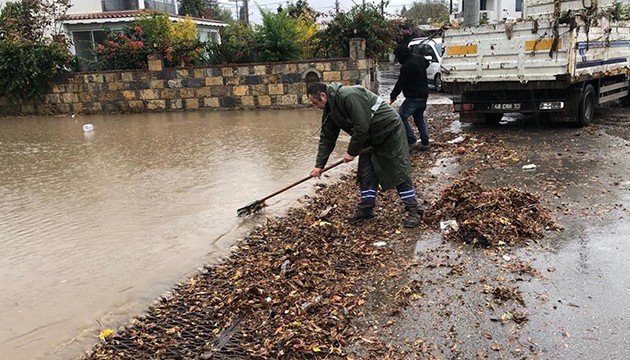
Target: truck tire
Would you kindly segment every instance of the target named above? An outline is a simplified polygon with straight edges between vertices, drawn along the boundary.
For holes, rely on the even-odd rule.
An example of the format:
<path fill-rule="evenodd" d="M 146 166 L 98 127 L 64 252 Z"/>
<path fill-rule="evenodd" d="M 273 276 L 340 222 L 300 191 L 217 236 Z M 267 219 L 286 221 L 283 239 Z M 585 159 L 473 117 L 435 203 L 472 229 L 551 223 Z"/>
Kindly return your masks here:
<path fill-rule="evenodd" d="M 439 73 L 435 75 L 434 82 L 435 91 L 439 93 L 443 92 L 442 82 L 440 73 Z"/>
<path fill-rule="evenodd" d="M 494 125 L 499 124 L 504 115 L 503 113 L 485 113 L 484 116 L 484 122 L 487 124 L 492 124 Z"/>
<path fill-rule="evenodd" d="M 595 113 L 596 101 L 596 93 L 594 87 L 589 83 L 584 89 L 580 101 L 578 111 L 578 121 L 579 125 L 584 126 L 589 125 L 592 121 Z"/>

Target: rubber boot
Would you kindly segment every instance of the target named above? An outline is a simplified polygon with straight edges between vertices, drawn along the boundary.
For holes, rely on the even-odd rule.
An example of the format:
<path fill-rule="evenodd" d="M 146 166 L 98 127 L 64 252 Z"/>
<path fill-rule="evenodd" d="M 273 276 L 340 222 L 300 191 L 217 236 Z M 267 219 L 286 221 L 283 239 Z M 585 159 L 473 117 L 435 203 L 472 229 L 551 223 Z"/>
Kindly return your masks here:
<path fill-rule="evenodd" d="M 371 219 L 375 217 L 375 215 L 372 209 L 370 209 L 358 208 L 356 212 L 351 216 L 347 218 L 348 223 L 353 224 L 351 225 L 356 225 L 364 221 L 365 220 Z"/>
<path fill-rule="evenodd" d="M 406 228 L 414 228 L 418 227 L 423 214 L 423 211 L 417 208 L 410 208 L 406 210 L 406 212 L 407 216 L 404 221 L 403 226 Z"/>

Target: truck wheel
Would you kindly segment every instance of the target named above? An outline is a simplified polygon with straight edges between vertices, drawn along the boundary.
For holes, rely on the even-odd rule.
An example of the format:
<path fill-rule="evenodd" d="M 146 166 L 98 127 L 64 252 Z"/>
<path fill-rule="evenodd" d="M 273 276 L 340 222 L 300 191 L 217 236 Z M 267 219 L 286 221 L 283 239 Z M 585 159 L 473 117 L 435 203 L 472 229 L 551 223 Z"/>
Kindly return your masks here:
<path fill-rule="evenodd" d="M 439 73 L 435 75 L 434 81 L 434 85 L 436 92 L 443 92 L 443 90 L 441 78 L 441 73 L 440 75 Z"/>
<path fill-rule="evenodd" d="M 493 125 L 499 124 L 504 115 L 503 113 L 487 113 L 485 114 L 484 115 L 484 120 L 486 124 L 495 124 Z"/>
<path fill-rule="evenodd" d="M 579 106 L 578 113 L 578 122 L 581 126 L 585 126 L 589 125 L 592 121 L 594 116 L 596 104 L 596 93 L 594 87 L 590 84 L 588 84 L 583 91 Z"/>

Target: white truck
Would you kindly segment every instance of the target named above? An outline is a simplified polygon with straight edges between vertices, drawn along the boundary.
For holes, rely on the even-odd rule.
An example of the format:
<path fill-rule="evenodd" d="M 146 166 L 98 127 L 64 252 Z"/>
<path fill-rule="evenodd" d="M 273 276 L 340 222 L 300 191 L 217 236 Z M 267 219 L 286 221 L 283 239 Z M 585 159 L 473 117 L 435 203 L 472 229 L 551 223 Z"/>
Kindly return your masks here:
<path fill-rule="evenodd" d="M 444 90 L 460 96 L 454 99 L 454 108 L 463 122 L 478 122 L 497 123 L 507 113 L 555 114 L 554 118 L 576 122 L 586 126 L 592 121 L 597 105 L 619 99 L 628 100 L 629 87 L 630 27 L 630 0 L 523 0 L 523 14 L 521 19 L 501 23 L 449 29 L 443 34 L 444 57 L 442 61 L 442 79 Z"/>

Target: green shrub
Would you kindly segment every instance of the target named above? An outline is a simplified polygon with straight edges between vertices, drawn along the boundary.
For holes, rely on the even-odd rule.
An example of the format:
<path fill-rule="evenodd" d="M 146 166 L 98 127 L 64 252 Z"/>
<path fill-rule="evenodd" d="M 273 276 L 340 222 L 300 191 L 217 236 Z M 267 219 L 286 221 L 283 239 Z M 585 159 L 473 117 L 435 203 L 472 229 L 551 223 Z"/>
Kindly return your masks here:
<path fill-rule="evenodd" d="M 182 21 L 172 22 L 169 18 L 168 14 L 157 11 L 148 11 L 141 14 L 130 26 L 126 27 L 120 33 L 109 32 L 106 43 L 97 45 L 95 49 L 99 69 L 139 69 L 147 67 L 147 55 L 153 53 L 161 55 L 166 67 L 190 66 L 204 64 L 204 46 L 197 38 L 196 24 L 188 17 Z"/>
<path fill-rule="evenodd" d="M 49 91 L 52 80 L 61 73 L 69 70 L 72 60 L 72 56 L 64 45 L 56 43 L 38 42 L 14 38 L 0 40 L 0 79 L 2 79 L 2 86 L 0 86 L 0 96 L 5 96 L 16 101 L 23 101 L 41 96 Z"/>
<path fill-rule="evenodd" d="M 261 60 L 266 62 L 296 60 L 300 58 L 301 49 L 299 46 L 299 40 L 298 25 L 297 21 L 285 12 L 273 13 L 267 10 L 261 9 L 261 13 L 263 24 L 257 29 L 255 37 L 262 46 Z"/>

